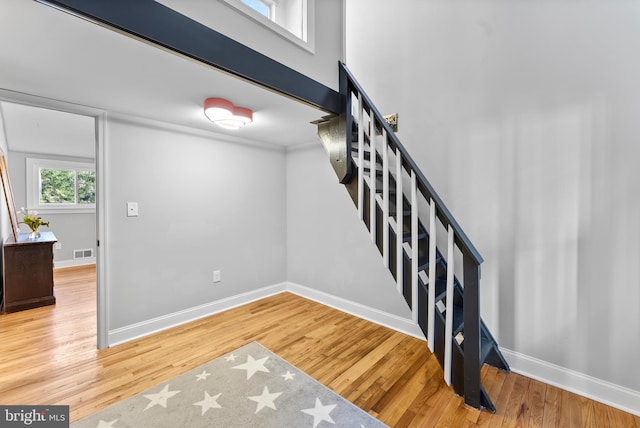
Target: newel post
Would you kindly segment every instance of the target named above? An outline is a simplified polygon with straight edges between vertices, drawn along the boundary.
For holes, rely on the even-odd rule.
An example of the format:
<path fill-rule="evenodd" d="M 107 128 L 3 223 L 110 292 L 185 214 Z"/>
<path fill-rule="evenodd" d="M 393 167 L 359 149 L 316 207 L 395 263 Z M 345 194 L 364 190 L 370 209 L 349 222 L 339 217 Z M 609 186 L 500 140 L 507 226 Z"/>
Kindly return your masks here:
<path fill-rule="evenodd" d="M 463 250 L 464 288 L 464 300 L 463 309 L 464 331 L 464 395 L 465 403 L 476 408 L 482 407 L 481 396 L 480 369 L 481 369 L 480 354 L 481 341 L 480 334 L 480 304 L 479 295 L 480 265 L 467 253 Z"/>

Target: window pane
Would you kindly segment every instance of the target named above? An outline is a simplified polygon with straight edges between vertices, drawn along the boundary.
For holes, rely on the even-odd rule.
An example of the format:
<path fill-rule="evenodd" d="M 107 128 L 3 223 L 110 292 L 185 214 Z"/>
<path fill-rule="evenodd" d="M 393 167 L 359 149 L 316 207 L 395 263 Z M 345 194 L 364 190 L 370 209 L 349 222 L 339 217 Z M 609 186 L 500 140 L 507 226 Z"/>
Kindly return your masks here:
<path fill-rule="evenodd" d="M 95 204 L 95 183 L 96 181 L 95 172 L 91 171 L 77 171 L 78 189 L 78 204 Z"/>
<path fill-rule="evenodd" d="M 242 0 L 242 2 L 258 12 L 268 18 L 269 18 L 269 8 L 266 4 L 259 0 Z"/>
<path fill-rule="evenodd" d="M 75 204 L 75 171 L 71 170 L 64 170 L 40 168 L 40 204 Z"/>

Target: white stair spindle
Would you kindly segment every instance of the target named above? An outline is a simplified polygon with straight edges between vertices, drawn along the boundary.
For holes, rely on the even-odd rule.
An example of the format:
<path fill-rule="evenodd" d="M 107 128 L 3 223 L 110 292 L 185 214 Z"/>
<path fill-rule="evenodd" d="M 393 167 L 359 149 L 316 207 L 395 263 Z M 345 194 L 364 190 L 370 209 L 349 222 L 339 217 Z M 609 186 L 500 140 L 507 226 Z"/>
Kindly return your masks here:
<path fill-rule="evenodd" d="M 383 256 L 385 268 L 389 268 L 389 166 L 388 143 L 386 130 L 383 129 L 382 140 L 383 166 Z"/>
<path fill-rule="evenodd" d="M 412 317 L 414 322 L 418 323 L 418 270 L 419 266 L 418 253 L 418 209 L 417 186 L 417 180 L 415 171 L 413 169 L 411 172 L 411 241 L 412 257 L 411 255 L 412 265 L 411 283 L 412 287 Z"/>
<path fill-rule="evenodd" d="M 402 156 L 398 148 L 396 146 L 396 229 L 396 278 L 398 290 L 401 294 L 403 290 L 403 239 L 403 201 L 402 178 Z"/>
<path fill-rule="evenodd" d="M 428 346 L 431 352 L 435 352 L 435 313 L 436 309 L 435 304 L 436 274 L 436 254 L 437 250 L 436 237 L 436 209 L 434 200 L 430 198 L 429 242 L 429 260 L 428 277 L 429 281 L 428 296 L 428 308 L 427 312 L 428 316 L 427 329 L 428 332 L 427 337 Z"/>
<path fill-rule="evenodd" d="M 359 161 L 358 172 L 358 215 L 360 220 L 363 220 L 364 200 L 364 166 L 365 162 L 364 157 L 364 142 L 363 115 L 362 94 L 358 92 L 358 157 Z"/>
<path fill-rule="evenodd" d="M 448 254 L 447 259 L 446 308 L 445 331 L 444 377 L 447 385 L 451 385 L 452 355 L 452 341 L 454 310 L 454 236 L 454 232 L 452 226 L 448 225 Z"/>
<path fill-rule="evenodd" d="M 371 239 L 374 244 L 376 243 L 376 214 L 377 210 L 376 193 L 376 178 L 377 166 L 375 126 L 375 119 L 371 110 L 370 112 L 369 140 L 370 144 L 370 202 L 369 206 L 370 216 L 370 233 Z"/>

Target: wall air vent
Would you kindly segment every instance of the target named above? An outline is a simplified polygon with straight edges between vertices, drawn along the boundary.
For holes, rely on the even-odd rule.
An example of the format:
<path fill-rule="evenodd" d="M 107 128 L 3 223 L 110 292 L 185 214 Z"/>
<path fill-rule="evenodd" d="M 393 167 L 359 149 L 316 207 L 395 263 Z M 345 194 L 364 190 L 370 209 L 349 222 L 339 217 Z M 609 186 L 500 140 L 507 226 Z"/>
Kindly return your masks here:
<path fill-rule="evenodd" d="M 93 256 L 93 249 L 75 249 L 73 253 L 73 259 L 76 260 L 81 259 L 92 258 Z"/>

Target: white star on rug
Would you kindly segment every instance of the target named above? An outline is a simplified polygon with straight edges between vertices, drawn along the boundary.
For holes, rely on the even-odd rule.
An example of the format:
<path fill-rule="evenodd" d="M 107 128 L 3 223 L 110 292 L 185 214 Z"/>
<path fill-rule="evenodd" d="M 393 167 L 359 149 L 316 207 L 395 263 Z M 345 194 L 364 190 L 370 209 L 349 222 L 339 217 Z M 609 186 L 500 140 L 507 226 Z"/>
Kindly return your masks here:
<path fill-rule="evenodd" d="M 149 394 L 143 395 L 147 398 L 151 400 L 144 410 L 146 410 L 156 405 L 159 405 L 165 408 L 167 407 L 167 400 L 173 396 L 179 393 L 181 391 L 169 391 L 169 385 L 167 384 L 159 393 Z"/>
<path fill-rule="evenodd" d="M 197 381 L 204 380 L 206 380 L 207 377 L 211 375 L 211 373 L 208 373 L 205 369 L 203 372 L 197 375 L 196 374 Z"/>
<path fill-rule="evenodd" d="M 336 406 L 336 404 L 323 406 L 319 398 L 316 398 L 314 408 L 300 410 L 305 413 L 313 416 L 314 420 L 314 428 L 318 426 L 319 423 L 323 421 L 323 420 L 335 425 L 335 423 L 329 414 Z"/>
<path fill-rule="evenodd" d="M 272 409 L 277 410 L 274 403 L 275 399 L 282 394 L 282 392 L 276 393 L 269 393 L 268 387 L 264 385 L 263 393 L 259 396 L 251 396 L 247 398 L 258 403 L 256 410 L 256 415 L 263 407 L 268 407 Z"/>
<path fill-rule="evenodd" d="M 225 357 L 226 361 L 236 361 L 234 360 L 238 357 L 236 355 L 232 354 L 230 355 Z"/>
<path fill-rule="evenodd" d="M 265 361 L 270 357 L 265 357 L 258 360 L 254 360 L 252 356 L 248 354 L 246 363 L 232 368 L 237 369 L 242 369 L 247 370 L 247 379 L 249 379 L 258 371 L 265 372 L 269 373 L 270 372 L 264 365 Z"/>
<path fill-rule="evenodd" d="M 113 428 L 113 424 L 119 420 L 117 419 L 114 420 L 110 422 L 107 422 L 101 419 L 98 425 L 97 428 Z"/>
<path fill-rule="evenodd" d="M 291 373 L 288 369 L 287 372 L 285 374 L 281 375 L 284 379 L 285 380 L 293 380 L 295 375 L 295 373 Z"/>
<path fill-rule="evenodd" d="M 221 396 L 222 392 L 214 396 L 210 396 L 205 390 L 204 395 L 204 400 L 193 404 L 202 407 L 202 411 L 201 416 L 203 416 L 209 409 L 216 408 L 223 408 L 217 403 L 217 399 Z"/>

